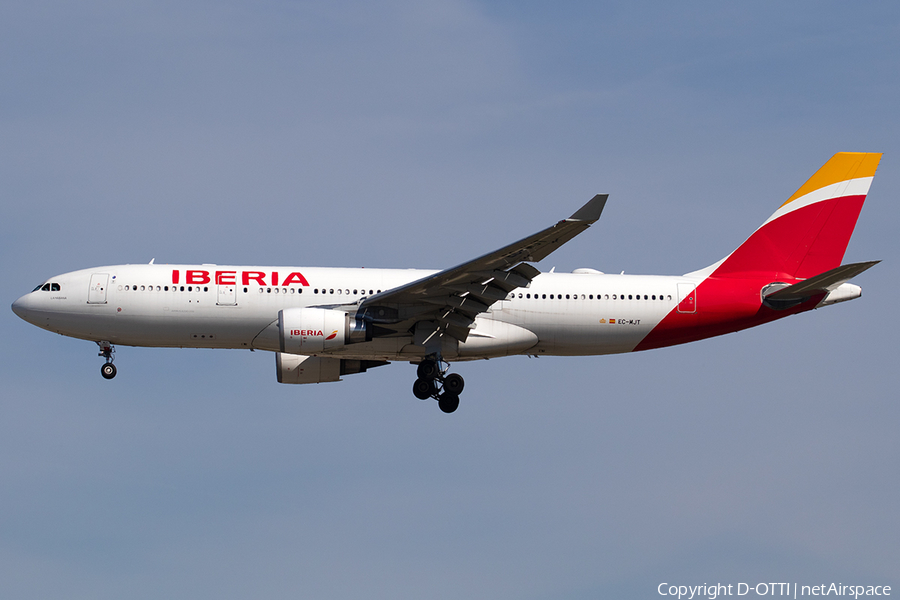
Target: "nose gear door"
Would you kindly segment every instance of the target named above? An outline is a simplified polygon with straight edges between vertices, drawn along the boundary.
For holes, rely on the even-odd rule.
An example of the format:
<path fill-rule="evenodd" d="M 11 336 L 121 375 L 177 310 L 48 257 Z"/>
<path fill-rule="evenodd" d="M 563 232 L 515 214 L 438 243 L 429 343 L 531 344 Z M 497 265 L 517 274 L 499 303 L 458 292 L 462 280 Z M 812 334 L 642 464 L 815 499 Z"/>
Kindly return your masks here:
<path fill-rule="evenodd" d="M 88 304 L 106 304 L 107 300 L 107 290 L 109 275 L 106 273 L 96 273 L 91 276 L 88 300 Z"/>

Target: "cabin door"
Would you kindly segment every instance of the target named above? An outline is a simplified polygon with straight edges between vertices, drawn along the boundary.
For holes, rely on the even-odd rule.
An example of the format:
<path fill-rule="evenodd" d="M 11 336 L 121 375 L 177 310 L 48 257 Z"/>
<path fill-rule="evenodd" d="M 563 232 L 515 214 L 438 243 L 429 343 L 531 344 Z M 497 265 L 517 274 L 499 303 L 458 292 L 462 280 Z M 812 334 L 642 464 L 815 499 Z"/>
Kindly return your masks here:
<path fill-rule="evenodd" d="M 680 313 L 684 313 L 691 314 L 696 313 L 697 306 L 696 291 L 696 285 L 692 283 L 678 283 L 678 302 L 677 311 Z"/>
<path fill-rule="evenodd" d="M 217 304 L 223 306 L 232 306 L 236 305 L 236 285 L 232 284 L 218 284 Z"/>
<path fill-rule="evenodd" d="M 107 290 L 109 275 L 106 273 L 96 273 L 91 276 L 88 300 L 88 304 L 106 304 L 107 300 Z"/>

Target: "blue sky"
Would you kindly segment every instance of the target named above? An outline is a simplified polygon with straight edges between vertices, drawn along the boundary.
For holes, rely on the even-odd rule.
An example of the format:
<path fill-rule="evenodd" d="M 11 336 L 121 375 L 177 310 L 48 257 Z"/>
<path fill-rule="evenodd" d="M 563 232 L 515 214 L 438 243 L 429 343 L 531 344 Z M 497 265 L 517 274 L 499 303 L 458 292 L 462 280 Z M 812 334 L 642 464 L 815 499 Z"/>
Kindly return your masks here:
<path fill-rule="evenodd" d="M 678 274 L 706 266 L 732 250 L 836 151 L 885 152 L 845 261 L 885 260 L 858 279 L 864 298 L 748 331 L 681 347 L 623 356 L 494 360 L 456 366 L 468 382 L 460 410 L 450 417 L 411 396 L 414 367 L 400 363 L 332 385 L 280 386 L 270 353 L 119 348 L 115 381 L 101 380 L 94 345 L 41 332 L 6 311 L 4 331 L 0 450 L 0 596 L 7 598 L 579 598 L 656 596 L 657 584 L 776 581 L 900 584 L 896 499 L 900 491 L 896 357 L 897 229 L 900 10 L 893 3 L 636 4 L 406 1 L 380 3 L 4 3 L 0 10 L 0 246 L 7 303 L 56 273 L 105 264 L 156 262 L 443 268 L 482 254 L 567 216 L 596 193 L 611 194 L 602 221 L 539 265 L 543 270 L 591 267 L 611 272 Z"/>

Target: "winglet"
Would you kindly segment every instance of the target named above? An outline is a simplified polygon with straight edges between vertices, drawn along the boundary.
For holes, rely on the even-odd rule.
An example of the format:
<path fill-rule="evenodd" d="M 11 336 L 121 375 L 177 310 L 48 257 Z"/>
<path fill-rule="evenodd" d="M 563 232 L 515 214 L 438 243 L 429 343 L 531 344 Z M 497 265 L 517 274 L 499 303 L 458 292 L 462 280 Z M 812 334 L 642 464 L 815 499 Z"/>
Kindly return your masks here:
<path fill-rule="evenodd" d="M 608 198 L 608 194 L 597 194 L 588 202 L 567 219 L 569 221 L 586 221 L 592 223 L 599 219 Z"/>

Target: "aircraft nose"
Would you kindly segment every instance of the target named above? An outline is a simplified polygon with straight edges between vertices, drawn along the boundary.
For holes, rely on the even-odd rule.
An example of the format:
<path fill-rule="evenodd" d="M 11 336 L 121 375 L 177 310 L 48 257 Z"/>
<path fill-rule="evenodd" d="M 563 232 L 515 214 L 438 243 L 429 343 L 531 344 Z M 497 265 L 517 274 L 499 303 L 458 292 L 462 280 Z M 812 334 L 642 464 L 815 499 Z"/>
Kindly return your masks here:
<path fill-rule="evenodd" d="M 13 312 L 18 316 L 24 320 L 27 320 L 27 316 L 28 312 L 27 308 L 28 302 L 28 295 L 21 297 L 14 302 L 11 307 Z"/>

